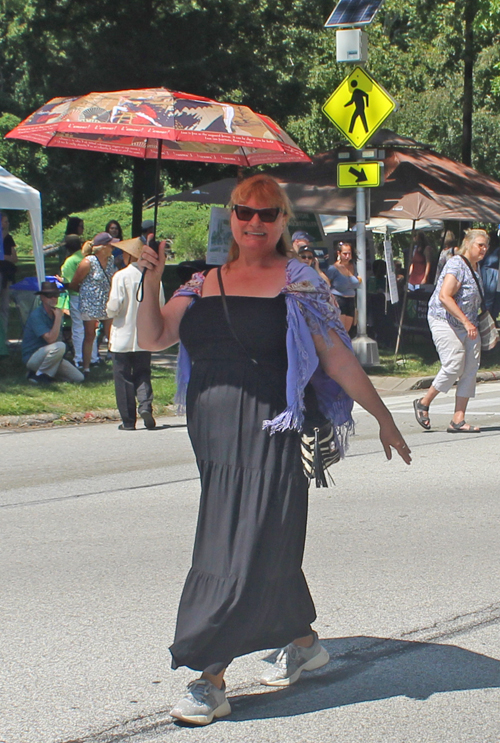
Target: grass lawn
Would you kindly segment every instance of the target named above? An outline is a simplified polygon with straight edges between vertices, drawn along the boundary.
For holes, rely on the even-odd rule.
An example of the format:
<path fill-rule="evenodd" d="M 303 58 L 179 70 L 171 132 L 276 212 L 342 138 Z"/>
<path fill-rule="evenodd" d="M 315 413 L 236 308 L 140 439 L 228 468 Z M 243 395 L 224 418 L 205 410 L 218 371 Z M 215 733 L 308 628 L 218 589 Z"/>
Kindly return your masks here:
<path fill-rule="evenodd" d="M 49 388 L 39 388 L 27 382 L 25 368 L 21 361 L 20 350 L 15 349 L 9 357 L 0 358 L 0 415 L 11 416 L 46 413 L 65 415 L 116 409 L 111 363 L 93 371 L 90 380 L 81 385 L 72 385 L 68 383 L 56 383 Z M 370 375 L 407 377 L 430 376 L 435 374 L 439 367 L 438 357 L 430 337 L 404 333 L 399 356 L 395 358 L 393 349 L 379 348 L 380 366 L 369 370 Z M 161 414 L 172 402 L 175 391 L 175 380 L 173 371 L 157 366 L 153 368 L 154 409 L 157 415 Z M 500 370 L 500 342 L 495 349 L 482 355 L 480 370 Z M 18 339 L 22 338 L 22 327 L 18 310 L 11 304 L 9 323 L 9 339 Z M 18 264 L 18 281 L 25 276 L 35 276 L 33 258 L 24 257 Z M 49 258 L 46 262 L 47 275 L 58 270 L 57 258 Z"/>
<path fill-rule="evenodd" d="M 73 413 L 84 413 L 103 410 L 116 409 L 116 404 L 111 363 L 106 363 L 101 367 L 93 368 L 90 379 L 81 385 L 54 382 L 50 387 L 39 387 L 28 382 L 26 378 L 26 371 L 17 349 L 8 357 L 0 357 L 0 415 L 14 416 L 30 414 L 53 413 L 63 416 Z M 173 371 L 157 366 L 153 366 L 152 379 L 154 394 L 154 414 L 159 415 L 165 412 L 167 406 L 172 403 L 175 390 L 175 377 Z"/>
<path fill-rule="evenodd" d="M 104 364 L 100 367 L 93 368 L 90 379 L 80 386 L 67 383 L 55 383 L 48 387 L 37 387 L 27 381 L 25 368 L 21 361 L 20 352 L 16 349 L 7 357 L 0 357 L 0 416 L 13 416 L 46 413 L 56 414 L 63 418 L 74 413 L 87 413 L 105 410 L 116 409 L 116 405 L 111 363 Z M 370 375 L 410 377 L 435 375 L 440 365 L 434 347 L 430 340 L 420 338 L 412 339 L 411 344 L 407 341 L 408 351 L 401 354 L 396 362 L 393 351 L 379 349 L 381 365 L 368 371 Z M 175 376 L 173 371 L 159 366 L 153 366 L 152 379 L 155 398 L 154 405 L 154 414 L 159 415 L 166 412 L 167 406 L 171 405 L 175 392 Z M 500 370 L 500 343 L 495 350 L 483 354 L 480 370 Z"/>

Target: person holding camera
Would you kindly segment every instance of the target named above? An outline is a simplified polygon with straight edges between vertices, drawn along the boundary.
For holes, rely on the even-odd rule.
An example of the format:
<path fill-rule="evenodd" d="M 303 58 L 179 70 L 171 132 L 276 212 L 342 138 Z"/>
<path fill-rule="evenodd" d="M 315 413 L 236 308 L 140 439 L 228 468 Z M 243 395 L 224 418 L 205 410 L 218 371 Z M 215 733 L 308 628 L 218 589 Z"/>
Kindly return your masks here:
<path fill-rule="evenodd" d="M 318 259 L 313 250 L 309 245 L 305 246 L 300 247 L 298 253 L 299 255 L 299 259 L 308 265 L 315 270 L 326 283 L 330 286 L 330 281 L 328 277 L 320 268 Z"/>
<path fill-rule="evenodd" d="M 377 418 L 386 455 L 390 459 L 392 446 L 408 465 L 411 454 L 392 418 L 354 356 L 325 282 L 292 251 L 286 225 L 292 214 L 290 202 L 276 180 L 261 173 L 238 183 L 231 196 L 231 228 L 233 240 L 226 265 L 194 275 L 162 309 L 158 304 L 158 291 L 164 268 L 164 251 L 144 247 L 139 265 L 144 268 L 144 300 L 138 310 L 138 338 L 141 346 L 157 351 L 181 341 L 178 365 L 178 402 L 186 405 L 188 431 L 196 456 L 201 482 L 201 502 L 192 562 L 181 598 L 174 641 L 171 649 L 173 669 L 185 665 L 200 673 L 171 711 L 172 718 L 203 726 L 232 712 L 226 694 L 225 671 L 234 658 L 259 650 L 281 647 L 275 663 L 262 672 L 260 683 L 277 688 L 287 687 L 299 680 L 301 674 L 324 666 L 330 658 L 311 625 L 317 616 L 302 568 L 307 516 L 308 480 L 302 469 L 299 431 L 303 423 L 303 403 L 309 381 L 319 391 L 323 413 L 335 429 L 339 448 L 345 444 L 351 429 L 352 396 Z"/>

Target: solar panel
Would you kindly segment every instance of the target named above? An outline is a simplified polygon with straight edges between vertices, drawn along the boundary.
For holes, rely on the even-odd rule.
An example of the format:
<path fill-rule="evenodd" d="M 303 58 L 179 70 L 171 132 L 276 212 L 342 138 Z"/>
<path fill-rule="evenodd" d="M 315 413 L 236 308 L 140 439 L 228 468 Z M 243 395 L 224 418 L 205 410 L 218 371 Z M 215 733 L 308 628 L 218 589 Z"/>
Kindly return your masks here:
<path fill-rule="evenodd" d="M 324 28 L 337 28 L 367 25 L 372 21 L 384 0 L 340 0 L 325 24 Z"/>

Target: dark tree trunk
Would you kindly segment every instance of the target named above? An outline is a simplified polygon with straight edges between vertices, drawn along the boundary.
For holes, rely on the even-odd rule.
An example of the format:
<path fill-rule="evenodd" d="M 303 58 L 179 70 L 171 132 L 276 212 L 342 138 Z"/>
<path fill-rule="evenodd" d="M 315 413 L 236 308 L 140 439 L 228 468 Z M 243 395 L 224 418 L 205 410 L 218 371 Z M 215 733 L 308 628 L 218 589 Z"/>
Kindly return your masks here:
<path fill-rule="evenodd" d="M 465 164 L 470 166 L 472 161 L 472 125 L 473 103 L 473 77 L 474 55 L 474 44 L 473 25 L 475 16 L 477 12 L 477 0 L 465 0 L 464 11 L 465 34 L 464 43 L 464 84 L 463 107 L 462 161 Z"/>

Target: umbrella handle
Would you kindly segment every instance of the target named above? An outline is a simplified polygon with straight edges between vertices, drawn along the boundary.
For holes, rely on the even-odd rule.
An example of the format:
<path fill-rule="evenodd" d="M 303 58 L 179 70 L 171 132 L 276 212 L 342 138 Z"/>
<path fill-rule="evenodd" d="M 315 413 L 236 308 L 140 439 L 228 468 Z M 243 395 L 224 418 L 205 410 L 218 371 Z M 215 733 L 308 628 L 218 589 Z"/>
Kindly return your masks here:
<path fill-rule="evenodd" d="M 158 256 L 159 250 L 159 243 L 155 238 L 154 236 L 148 240 L 148 246 L 153 249 L 156 253 Z M 148 269 L 145 269 L 147 268 L 143 269 L 143 273 Z"/>
<path fill-rule="evenodd" d="M 157 158 L 156 165 L 155 190 L 154 220 L 153 231 L 153 242 L 156 242 L 156 238 L 157 222 L 159 201 L 160 179 L 160 174 L 162 154 L 162 140 L 160 137 L 158 140 Z M 157 245 L 154 248 L 158 254 L 158 249 Z"/>

